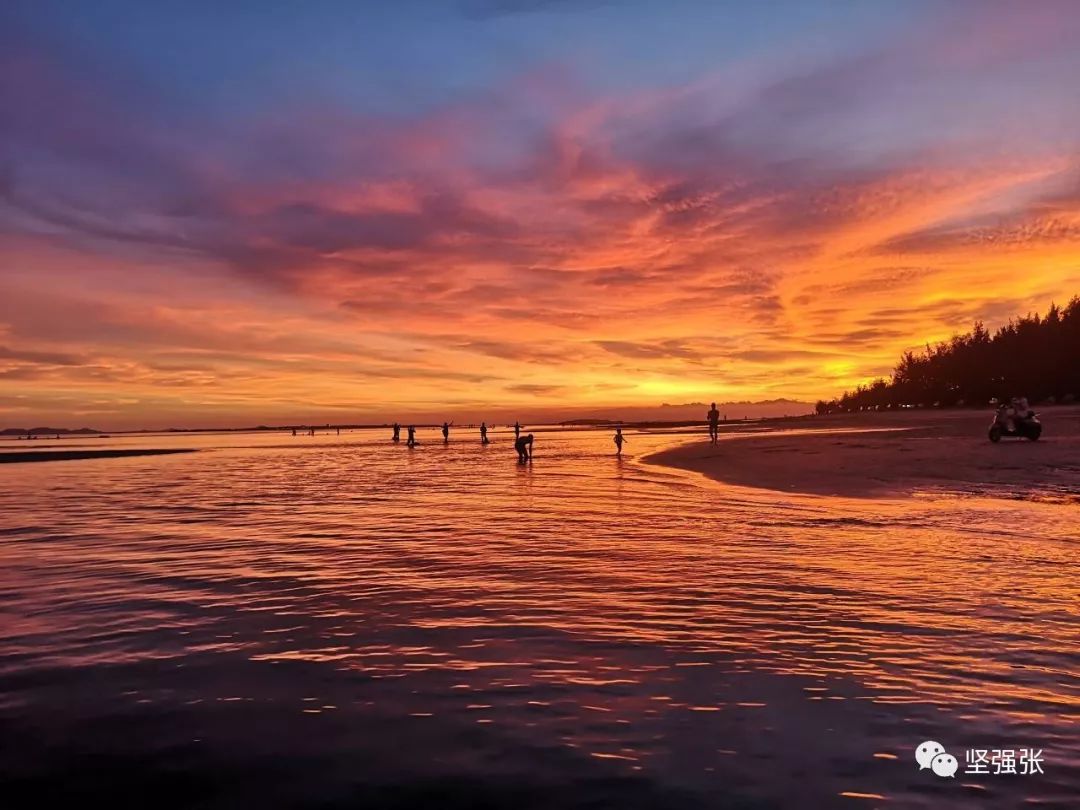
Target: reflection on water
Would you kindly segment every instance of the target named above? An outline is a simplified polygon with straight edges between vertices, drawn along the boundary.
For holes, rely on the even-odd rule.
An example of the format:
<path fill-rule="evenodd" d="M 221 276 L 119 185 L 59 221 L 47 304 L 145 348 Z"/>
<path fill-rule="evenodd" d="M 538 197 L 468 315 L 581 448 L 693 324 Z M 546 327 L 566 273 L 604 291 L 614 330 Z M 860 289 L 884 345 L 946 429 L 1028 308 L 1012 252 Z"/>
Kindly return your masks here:
<path fill-rule="evenodd" d="M 1072 806 L 1080 792 L 1076 511 L 1068 506 L 975 498 L 847 501 L 730 488 L 633 460 L 680 438 L 629 433 L 628 458 L 616 459 L 609 433 L 538 433 L 533 463 L 519 466 L 505 430 L 488 445 L 458 429 L 446 447 L 434 431 L 421 431 L 421 447 L 393 446 L 380 431 L 294 437 L 281 434 L 100 439 L 109 446 L 204 446 L 193 454 L 0 467 L 0 773 L 9 794 L 53 798 L 139 796 L 167 805 L 240 806 L 249 803 L 369 806 L 791 806 L 1010 807 L 1034 798 L 1043 806 Z M 963 775 L 965 748 L 1042 748 L 1046 774 L 1020 777 Z M 917 772 L 913 748 L 927 738 L 939 741 L 962 761 L 955 780 Z"/>

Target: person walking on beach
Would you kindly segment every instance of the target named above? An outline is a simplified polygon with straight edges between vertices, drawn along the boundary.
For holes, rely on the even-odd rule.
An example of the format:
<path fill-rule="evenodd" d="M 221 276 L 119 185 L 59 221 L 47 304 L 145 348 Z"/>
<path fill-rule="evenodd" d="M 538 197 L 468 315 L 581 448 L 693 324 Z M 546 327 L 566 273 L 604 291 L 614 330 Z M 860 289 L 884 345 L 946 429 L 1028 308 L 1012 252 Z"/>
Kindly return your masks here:
<path fill-rule="evenodd" d="M 450 424 L 444 421 L 442 428 L 442 434 L 444 439 L 444 443 L 448 443 L 449 430 Z"/>
<path fill-rule="evenodd" d="M 515 440 L 517 440 L 520 436 L 521 427 L 519 422 L 516 421 L 514 425 Z"/>
<path fill-rule="evenodd" d="M 417 442 L 415 436 L 415 427 L 410 425 L 407 429 L 407 446 L 411 448 L 415 446 Z"/>
<path fill-rule="evenodd" d="M 392 427 L 393 430 L 392 441 L 397 444 L 400 440 L 400 425 L 395 422 Z"/>
<path fill-rule="evenodd" d="M 617 449 L 617 456 L 621 456 L 622 446 L 627 441 L 622 434 L 621 427 L 617 427 L 613 440 Z"/>
<path fill-rule="evenodd" d="M 519 436 L 515 442 L 515 448 L 518 454 L 520 463 L 530 462 L 532 455 L 533 437 L 532 433 L 525 436 Z"/>
<path fill-rule="evenodd" d="M 487 429 L 486 422 L 482 422 L 480 429 L 481 440 L 482 444 L 488 444 L 489 442 L 487 434 L 488 430 Z"/>
<path fill-rule="evenodd" d="M 718 440 L 718 431 L 720 414 L 714 401 L 711 405 L 711 409 L 708 413 L 709 430 L 710 440 L 714 445 Z"/>

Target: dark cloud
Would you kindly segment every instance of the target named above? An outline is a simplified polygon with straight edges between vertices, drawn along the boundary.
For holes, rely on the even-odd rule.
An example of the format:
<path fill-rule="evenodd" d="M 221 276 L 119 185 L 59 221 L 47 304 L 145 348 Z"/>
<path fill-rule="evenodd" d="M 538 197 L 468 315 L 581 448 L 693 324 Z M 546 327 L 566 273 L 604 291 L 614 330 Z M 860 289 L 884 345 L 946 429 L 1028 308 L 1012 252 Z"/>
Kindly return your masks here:
<path fill-rule="evenodd" d="M 622 267 L 594 271 L 589 274 L 587 283 L 593 286 L 618 288 L 623 287 L 639 288 L 645 285 L 669 283 L 670 279 L 666 273 L 638 270 Z"/>
<path fill-rule="evenodd" d="M 478 338 L 461 335 L 457 336 L 441 336 L 430 340 L 433 344 L 506 360 L 546 365 L 566 363 L 580 356 L 580 349 L 571 346 L 551 347 L 545 342 L 517 342 Z"/>
<path fill-rule="evenodd" d="M 725 356 L 729 359 L 738 360 L 755 363 L 786 363 L 792 360 L 820 360 L 834 356 L 825 352 L 803 349 L 782 349 L 758 349 L 742 350 L 731 352 Z M 789 367 L 785 365 L 785 373 Z"/>
<path fill-rule="evenodd" d="M 13 349 L 7 346 L 0 345 L 0 360 L 12 360 L 26 363 L 46 365 L 65 366 L 75 366 L 87 363 L 86 358 L 76 354 Z"/>
<path fill-rule="evenodd" d="M 0 369 L 0 379 L 15 381 L 28 381 L 37 380 L 47 377 L 47 372 L 39 368 L 31 367 L 20 367 L 9 369 Z"/>
<path fill-rule="evenodd" d="M 540 396 L 554 395 L 564 393 L 569 390 L 567 387 L 559 385 L 533 384 L 522 383 L 520 384 L 513 384 L 504 386 L 504 389 L 513 393 L 521 393 Z"/>
<path fill-rule="evenodd" d="M 419 200 L 419 210 L 412 212 L 382 212 L 363 214 L 332 210 L 322 206 L 296 203 L 283 206 L 261 215 L 246 223 L 256 235 L 276 235 L 278 242 L 286 248 L 298 249 L 312 259 L 327 253 L 360 248 L 379 248 L 391 251 L 429 247 L 445 238 L 496 239 L 510 239 L 518 232 L 514 223 L 484 213 L 466 204 L 460 196 L 447 191 L 428 194 Z"/>
<path fill-rule="evenodd" d="M 655 342 L 640 342 L 616 340 L 597 340 L 592 342 L 610 353 L 630 358 L 659 359 L 668 359 L 675 358 L 699 362 L 705 359 L 707 355 L 701 351 L 689 346 L 684 340 L 672 340 L 668 339 Z"/>
<path fill-rule="evenodd" d="M 906 337 L 910 330 L 900 329 L 872 328 L 865 328 L 842 332 L 823 333 L 812 336 L 809 341 L 815 344 L 833 346 L 854 350 L 867 346 L 872 346 Z"/>

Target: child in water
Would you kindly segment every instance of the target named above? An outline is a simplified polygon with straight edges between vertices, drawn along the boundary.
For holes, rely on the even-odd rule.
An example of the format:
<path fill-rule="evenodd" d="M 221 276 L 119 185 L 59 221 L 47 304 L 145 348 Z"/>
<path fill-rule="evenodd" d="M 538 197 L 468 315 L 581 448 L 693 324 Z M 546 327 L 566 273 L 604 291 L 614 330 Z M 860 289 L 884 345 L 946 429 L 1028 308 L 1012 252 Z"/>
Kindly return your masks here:
<path fill-rule="evenodd" d="M 622 447 L 623 443 L 627 441 L 624 437 L 621 432 L 621 427 L 617 427 L 613 440 L 617 448 L 617 455 L 621 456 Z"/>

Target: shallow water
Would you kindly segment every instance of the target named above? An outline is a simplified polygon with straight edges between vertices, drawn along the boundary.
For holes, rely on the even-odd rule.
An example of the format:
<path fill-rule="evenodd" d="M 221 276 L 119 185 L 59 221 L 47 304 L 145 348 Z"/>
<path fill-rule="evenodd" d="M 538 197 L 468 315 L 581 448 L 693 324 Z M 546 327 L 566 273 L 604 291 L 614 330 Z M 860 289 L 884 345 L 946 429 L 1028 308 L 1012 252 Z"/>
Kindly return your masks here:
<path fill-rule="evenodd" d="M 199 454 L 0 466 L 0 775 L 6 797 L 166 806 L 577 807 L 956 807 L 1075 806 L 1080 798 L 1080 592 L 1076 506 L 972 497 L 855 501 L 738 489 L 640 462 L 639 457 L 687 437 L 629 433 L 628 457 L 617 461 L 607 432 L 538 432 L 535 461 L 519 466 L 504 431 L 487 448 L 457 430 L 448 446 L 429 430 L 416 450 L 392 445 L 381 431 L 332 435 L 242 434 L 63 440 L 57 446 L 200 446 Z M 965 775 L 965 749 L 1042 749 L 1043 775 Z M 913 748 L 932 738 L 961 761 L 955 779 L 917 770 Z"/>

